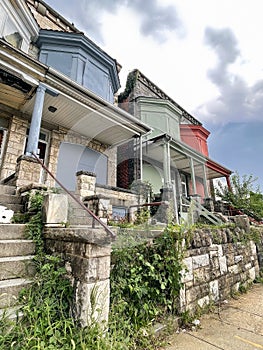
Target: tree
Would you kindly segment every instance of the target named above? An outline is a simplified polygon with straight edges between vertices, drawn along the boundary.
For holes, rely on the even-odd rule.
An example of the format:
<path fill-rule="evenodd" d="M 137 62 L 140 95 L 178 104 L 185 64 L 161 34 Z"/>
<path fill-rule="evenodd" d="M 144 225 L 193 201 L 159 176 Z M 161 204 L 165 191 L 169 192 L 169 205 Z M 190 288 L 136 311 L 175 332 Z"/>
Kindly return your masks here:
<path fill-rule="evenodd" d="M 232 175 L 230 179 L 231 189 L 219 182 L 216 190 L 216 194 L 224 201 L 228 203 L 234 208 L 240 210 L 246 214 L 251 216 L 258 220 L 262 220 L 263 216 L 263 195 L 260 191 L 259 186 L 254 183 L 258 180 L 252 175 L 244 175 L 241 177 L 237 172 Z"/>

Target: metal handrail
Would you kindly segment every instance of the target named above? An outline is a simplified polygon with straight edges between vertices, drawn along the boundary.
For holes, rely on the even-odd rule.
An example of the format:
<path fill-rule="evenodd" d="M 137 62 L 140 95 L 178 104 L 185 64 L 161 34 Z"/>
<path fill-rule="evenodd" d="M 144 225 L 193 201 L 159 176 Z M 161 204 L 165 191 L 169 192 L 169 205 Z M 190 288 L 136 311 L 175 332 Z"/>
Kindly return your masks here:
<path fill-rule="evenodd" d="M 83 202 L 82 202 L 76 197 L 55 177 L 45 165 L 38 157 L 35 153 L 31 152 L 31 153 L 33 156 L 42 167 L 56 182 L 73 200 L 77 203 L 89 214 L 93 217 L 93 219 L 97 221 L 111 236 L 114 240 L 116 238 L 116 234 L 102 221 L 88 208 L 85 206 Z"/>

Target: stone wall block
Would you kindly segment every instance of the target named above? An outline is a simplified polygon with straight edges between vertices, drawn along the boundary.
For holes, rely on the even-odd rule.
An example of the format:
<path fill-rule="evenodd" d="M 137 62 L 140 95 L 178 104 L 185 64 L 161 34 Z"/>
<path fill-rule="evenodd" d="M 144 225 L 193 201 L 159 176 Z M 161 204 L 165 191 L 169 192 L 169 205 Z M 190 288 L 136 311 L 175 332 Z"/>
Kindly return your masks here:
<path fill-rule="evenodd" d="M 202 255 L 193 257 L 193 269 L 196 269 L 204 266 L 208 266 L 209 264 L 209 256 L 208 254 L 204 254 Z"/>
<path fill-rule="evenodd" d="M 65 223 L 68 221 L 68 199 L 67 195 L 61 194 L 47 194 L 44 199 L 43 206 L 43 221 L 47 224 L 54 225 L 58 224 Z"/>
<path fill-rule="evenodd" d="M 209 283 L 210 297 L 212 301 L 218 301 L 219 299 L 219 287 L 218 280 L 214 280 Z"/>
<path fill-rule="evenodd" d="M 202 308 L 206 306 L 207 305 L 209 305 L 210 301 L 210 299 L 208 295 L 205 296 L 197 301 L 198 306 L 200 306 Z"/>
<path fill-rule="evenodd" d="M 228 269 L 229 273 L 234 274 L 238 274 L 239 272 L 239 267 L 236 263 L 236 265 L 229 266 Z"/>
<path fill-rule="evenodd" d="M 183 260 L 183 264 L 185 267 L 182 271 L 182 283 L 185 283 L 193 280 L 193 268 L 192 257 L 188 257 L 190 258 L 186 258 Z"/>
<path fill-rule="evenodd" d="M 109 280 L 100 281 L 93 283 L 88 284 L 78 280 L 74 282 L 75 298 L 76 302 L 73 310 L 75 318 L 77 319 L 82 327 L 86 327 L 87 326 L 95 323 L 99 323 L 102 327 L 106 329 L 107 325 L 108 318 L 109 312 L 109 304 L 110 284 Z"/>
<path fill-rule="evenodd" d="M 227 261 L 226 257 L 224 256 L 220 257 L 219 258 L 219 266 L 221 275 L 226 274 L 228 272 Z"/>
<path fill-rule="evenodd" d="M 194 278 L 194 285 L 199 285 L 205 283 L 209 281 L 211 277 L 210 274 L 210 268 L 208 267 L 202 267 L 204 268 L 199 268 L 194 270 L 193 274 Z"/>

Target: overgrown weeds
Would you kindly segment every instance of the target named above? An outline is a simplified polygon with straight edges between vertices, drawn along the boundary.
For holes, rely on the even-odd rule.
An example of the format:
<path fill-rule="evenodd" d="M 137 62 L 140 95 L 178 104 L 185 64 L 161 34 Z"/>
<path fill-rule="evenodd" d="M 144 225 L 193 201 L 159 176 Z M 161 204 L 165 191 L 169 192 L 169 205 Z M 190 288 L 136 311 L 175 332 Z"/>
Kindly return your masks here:
<path fill-rule="evenodd" d="M 169 226 L 162 235 L 150 243 L 144 242 L 140 244 L 113 249 L 113 264 L 111 274 L 111 304 L 108 331 L 103 333 L 99 325 L 95 324 L 82 329 L 73 319 L 72 312 L 73 289 L 66 275 L 64 264 L 58 257 L 46 255 L 44 249 L 42 231 L 41 209 L 43 197 L 40 193 L 36 193 L 31 199 L 30 208 L 30 214 L 26 214 L 23 220 L 28 219 L 26 231 L 29 238 L 35 241 L 37 248 L 37 253 L 35 261 L 36 269 L 36 275 L 31 287 L 21 293 L 19 303 L 24 305 L 22 309 L 23 317 L 15 322 L 3 317 L 1 321 L 0 338 L 0 349 L 29 350 L 33 349 L 42 350 L 72 349 L 81 350 L 93 350 L 157 349 L 157 339 L 153 332 L 152 325 L 166 315 L 176 314 L 178 293 L 180 288 L 183 232 L 176 226 Z"/>

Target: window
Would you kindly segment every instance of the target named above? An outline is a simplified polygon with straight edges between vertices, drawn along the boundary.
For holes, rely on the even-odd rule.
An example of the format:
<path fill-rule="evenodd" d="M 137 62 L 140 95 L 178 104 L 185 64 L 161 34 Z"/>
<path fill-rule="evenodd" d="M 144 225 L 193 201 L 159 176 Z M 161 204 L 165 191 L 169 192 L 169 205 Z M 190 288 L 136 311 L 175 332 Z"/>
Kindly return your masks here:
<path fill-rule="evenodd" d="M 0 30 L 0 36 L 1 36 L 9 43 L 15 47 L 20 49 L 22 44 L 23 39 L 18 30 L 18 29 L 11 19 L 7 12 L 2 8 L 0 6 L 0 23 L 1 21 Z"/>
<path fill-rule="evenodd" d="M 187 183 L 187 178 L 185 174 L 181 174 L 181 182 L 182 196 L 186 197 L 188 196 Z"/>
<path fill-rule="evenodd" d="M 49 133 L 46 131 L 41 130 L 39 137 L 38 146 L 37 154 L 39 158 L 45 162 L 47 149 L 47 145 L 49 140 Z M 26 140 L 26 144 L 25 145 L 24 152 L 25 154 L 27 143 L 27 138 Z M 27 129 L 27 136 L 28 138 L 29 130 L 29 129 Z"/>

